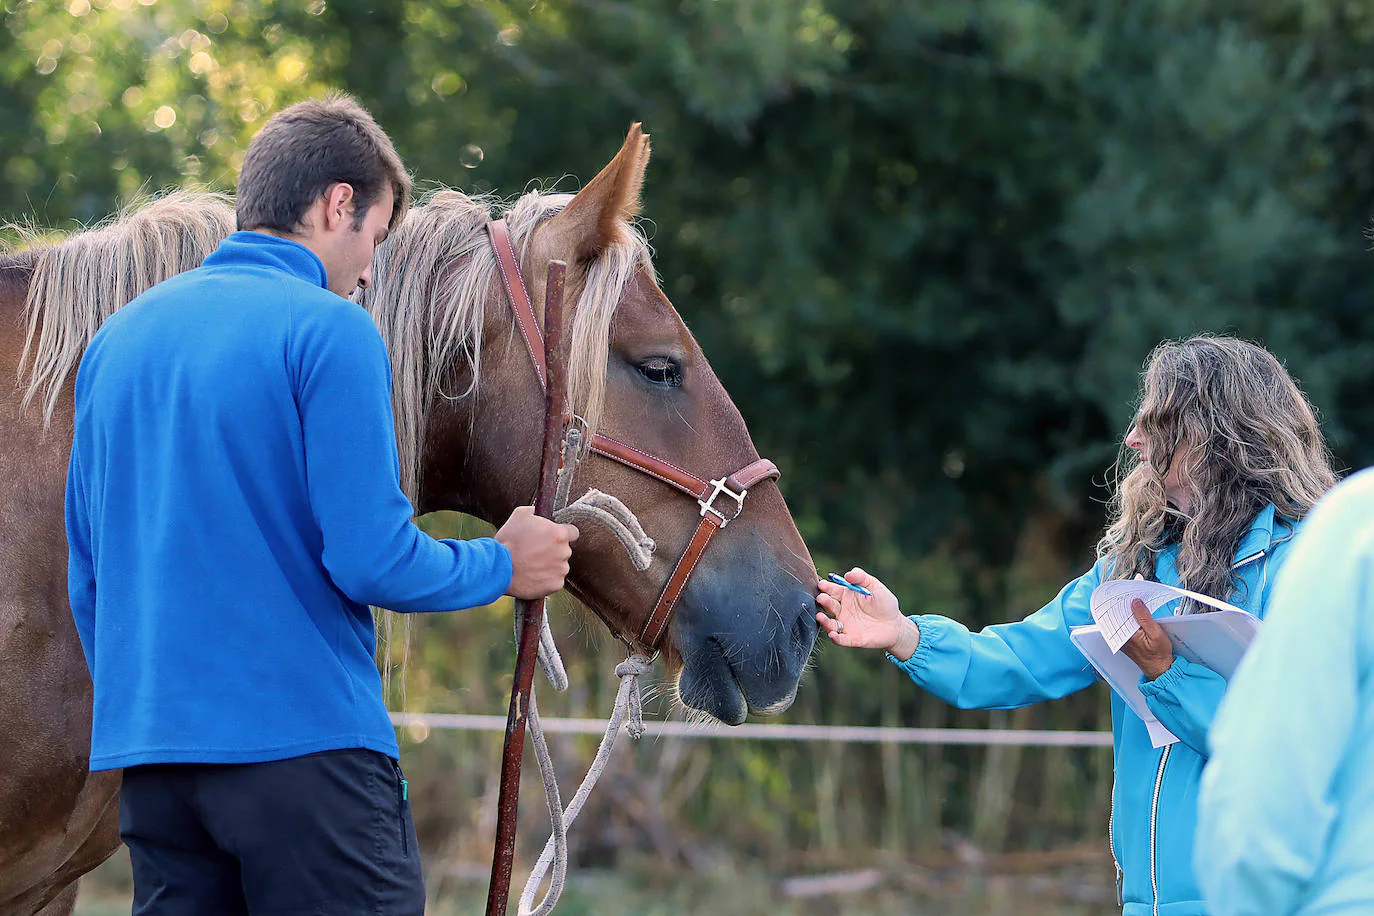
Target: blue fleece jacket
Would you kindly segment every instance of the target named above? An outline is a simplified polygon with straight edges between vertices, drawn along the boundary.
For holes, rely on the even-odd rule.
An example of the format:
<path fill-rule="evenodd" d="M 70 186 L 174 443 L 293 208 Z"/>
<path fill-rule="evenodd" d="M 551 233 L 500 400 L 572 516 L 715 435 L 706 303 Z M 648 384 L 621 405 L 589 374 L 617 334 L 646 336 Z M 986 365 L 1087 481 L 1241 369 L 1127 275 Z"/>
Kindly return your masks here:
<path fill-rule="evenodd" d="M 1341 484 L 1314 510 L 1277 585 L 1268 621 L 1232 679 L 1232 688 L 1219 711 L 1210 736 L 1212 755 L 1202 779 L 1195 861 L 1199 880 L 1214 916 L 1273 916 L 1374 913 L 1374 471 L 1366 471 Z"/>
<path fill-rule="evenodd" d="M 1206 916 L 1207 911 L 1193 874 L 1192 855 L 1199 781 L 1207 755 L 1207 732 L 1227 684 L 1224 678 L 1206 668 L 1176 657 L 1172 666 L 1152 682 L 1141 678 L 1140 687 L 1152 712 L 1181 741 L 1164 749 L 1153 748 L 1145 725 L 1116 694 L 1112 694 L 1115 771 L 1110 839 L 1125 916 Z M 1067 585 L 1051 603 L 1020 622 L 991 626 L 976 634 L 951 619 L 927 614 L 912 617 L 920 629 L 918 648 L 909 660 L 897 663 L 919 686 L 961 708 L 1014 708 L 1071 694 L 1096 682 L 1096 673 L 1070 640 L 1070 627 L 1091 624 L 1090 595 L 1108 575 L 1106 560 L 1101 560 L 1090 571 Z M 1241 541 L 1233 565 L 1239 585 L 1228 601 L 1262 618 L 1266 613 L 1274 575 L 1283 562 L 1296 525 L 1276 516 L 1272 505 L 1262 509 Z M 1179 585 L 1176 545 L 1159 552 L 1155 571 L 1158 582 Z M 1162 605 L 1155 616 L 1173 614 L 1177 604 Z"/>
<path fill-rule="evenodd" d="M 89 345 L 78 372 L 66 511 L 71 607 L 94 683 L 93 770 L 169 762 L 257 762 L 355 746 L 397 755 L 396 739 L 383 703 L 370 604 L 402 611 L 437 611 L 489 604 L 510 587 L 510 554 L 493 539 L 435 541 L 412 524 L 412 506 L 400 489 L 387 353 L 377 328 L 361 307 L 327 291 L 324 266 L 307 247 L 265 234 L 242 231 L 229 236 L 204 264 L 148 290 L 105 322 Z"/>

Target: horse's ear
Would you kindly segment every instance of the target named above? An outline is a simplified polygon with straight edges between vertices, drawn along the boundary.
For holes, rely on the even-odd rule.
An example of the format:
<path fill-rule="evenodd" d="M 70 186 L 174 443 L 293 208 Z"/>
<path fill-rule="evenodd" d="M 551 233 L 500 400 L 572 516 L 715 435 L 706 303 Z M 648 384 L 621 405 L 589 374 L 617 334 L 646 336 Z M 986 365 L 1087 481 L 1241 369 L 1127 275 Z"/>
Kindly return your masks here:
<path fill-rule="evenodd" d="M 585 186 L 549 224 L 555 238 L 572 247 L 574 257 L 581 260 L 593 258 L 606 248 L 628 240 L 628 224 L 639 213 L 641 188 L 650 153 L 650 136 L 642 131 L 640 122 L 632 125 L 620 150 L 590 183 Z"/>

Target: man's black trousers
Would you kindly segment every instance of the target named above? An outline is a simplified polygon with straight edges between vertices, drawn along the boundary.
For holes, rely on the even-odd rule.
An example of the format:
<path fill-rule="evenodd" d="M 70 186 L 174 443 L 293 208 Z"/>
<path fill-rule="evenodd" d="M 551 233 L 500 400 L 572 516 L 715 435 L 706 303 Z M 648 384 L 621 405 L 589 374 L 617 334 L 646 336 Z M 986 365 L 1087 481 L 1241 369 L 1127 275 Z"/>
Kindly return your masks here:
<path fill-rule="evenodd" d="M 424 916 L 424 886 L 405 782 L 398 764 L 386 755 L 367 749 L 329 751 L 267 763 L 146 765 L 125 769 L 120 801 L 120 833 L 131 854 L 135 887 L 134 916 Z"/>

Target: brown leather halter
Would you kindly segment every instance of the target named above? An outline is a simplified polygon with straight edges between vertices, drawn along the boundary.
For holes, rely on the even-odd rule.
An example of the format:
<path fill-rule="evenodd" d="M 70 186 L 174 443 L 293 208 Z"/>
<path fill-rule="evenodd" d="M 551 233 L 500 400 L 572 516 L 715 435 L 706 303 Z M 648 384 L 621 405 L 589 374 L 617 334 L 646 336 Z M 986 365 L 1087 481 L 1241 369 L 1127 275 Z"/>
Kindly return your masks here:
<path fill-rule="evenodd" d="M 649 649 L 656 650 L 680 598 L 711 540 L 742 512 L 749 488 L 764 480 L 780 478 L 780 473 L 775 464 L 767 459 L 760 459 L 725 477 L 707 481 L 671 463 L 598 432 L 591 437 L 590 451 L 648 475 L 696 499 L 700 508 L 701 520 L 686 549 L 673 570 L 638 638 Z M 543 358 L 542 336 L 513 248 L 508 227 L 504 219 L 487 222 L 487 228 L 497 260 L 506 294 L 541 386 L 546 387 L 547 372 Z M 734 501 L 733 511 L 715 508 L 716 499 L 726 497 Z"/>

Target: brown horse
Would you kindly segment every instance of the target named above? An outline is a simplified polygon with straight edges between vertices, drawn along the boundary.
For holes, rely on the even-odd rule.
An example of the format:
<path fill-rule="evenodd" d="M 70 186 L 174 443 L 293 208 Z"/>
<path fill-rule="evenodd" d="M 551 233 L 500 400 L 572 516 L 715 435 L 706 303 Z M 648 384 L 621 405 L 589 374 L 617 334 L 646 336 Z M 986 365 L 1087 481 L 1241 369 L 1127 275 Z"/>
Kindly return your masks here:
<path fill-rule="evenodd" d="M 0 397 L 0 714 L 0 913 L 67 915 L 75 901 L 75 880 L 116 850 L 118 773 L 88 773 L 91 685 L 66 598 L 63 498 L 71 431 L 71 382 L 82 351 L 101 321 L 148 286 L 198 263 L 232 227 L 232 211 L 223 197 L 179 193 L 58 244 L 0 259 L 0 371 L 20 384 Z M 543 395 L 508 306 L 485 230 L 491 203 L 442 190 L 416 208 L 378 254 L 373 284 L 362 300 L 382 330 L 394 363 L 394 399 L 403 478 L 419 513 L 453 508 L 497 523 L 532 498 L 540 449 Z M 646 243 L 633 224 L 650 148 L 637 124 L 614 159 L 576 196 L 527 193 L 505 212 L 536 314 L 542 316 L 543 278 L 551 258 L 568 261 L 567 299 L 572 307 L 571 375 L 574 404 L 593 428 L 708 479 L 726 476 L 759 458 L 742 419 L 686 327 L 656 282 Z M 729 723 L 790 706 L 815 639 L 813 565 L 774 481 L 754 485 L 746 511 L 718 535 L 688 583 L 662 646 L 682 704 Z M 699 522 L 698 504 L 649 476 L 592 455 L 579 469 L 575 495 L 593 486 L 629 505 L 659 547 L 648 571 L 636 571 L 613 536 L 595 528 L 585 530 L 574 554 L 569 588 L 619 634 L 638 634 Z"/>

